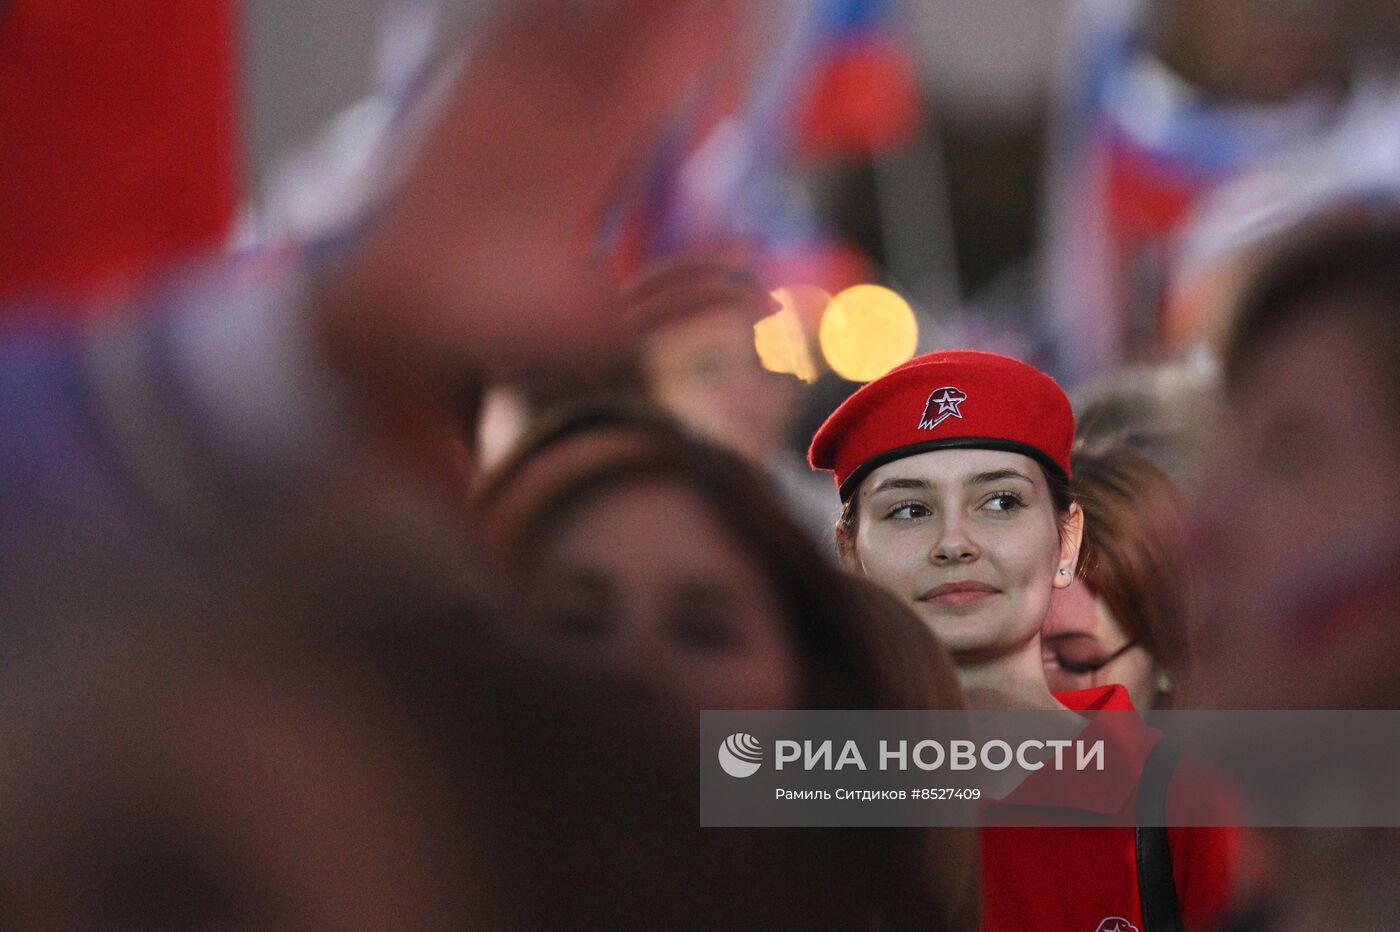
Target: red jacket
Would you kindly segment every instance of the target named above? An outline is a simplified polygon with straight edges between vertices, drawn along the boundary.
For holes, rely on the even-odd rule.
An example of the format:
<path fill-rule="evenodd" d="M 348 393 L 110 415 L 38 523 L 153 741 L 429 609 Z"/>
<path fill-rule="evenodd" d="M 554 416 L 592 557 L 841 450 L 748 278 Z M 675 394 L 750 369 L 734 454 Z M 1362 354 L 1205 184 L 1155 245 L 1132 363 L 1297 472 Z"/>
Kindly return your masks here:
<path fill-rule="evenodd" d="M 1144 929 L 1139 899 L 1134 827 L 1129 824 L 1118 827 L 983 828 L 980 834 L 983 883 L 983 928 L 992 932 L 1152 932 Z M 1229 904 L 1239 839 L 1238 828 L 1186 827 L 1167 830 L 1181 914 L 1187 930 L 1211 930 L 1224 915 Z M 1133 710 L 1125 688 L 1112 685 L 1056 694 L 1056 699 L 1075 711 Z M 1101 793 L 1103 813 L 1135 811 L 1137 782 Z M 1168 791 L 1168 807 L 1177 787 L 1190 779 L 1178 768 Z M 1144 751 L 1162 735 L 1144 725 Z"/>

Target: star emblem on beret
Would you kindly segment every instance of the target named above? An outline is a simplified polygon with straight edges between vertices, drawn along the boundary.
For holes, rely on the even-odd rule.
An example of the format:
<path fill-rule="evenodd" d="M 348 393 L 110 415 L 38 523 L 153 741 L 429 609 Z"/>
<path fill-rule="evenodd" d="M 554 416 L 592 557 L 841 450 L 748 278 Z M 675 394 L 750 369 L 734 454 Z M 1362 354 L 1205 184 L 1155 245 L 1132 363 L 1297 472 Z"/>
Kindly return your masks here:
<path fill-rule="evenodd" d="M 968 395 L 954 386 L 945 386 L 932 392 L 927 401 L 919 425 L 921 430 L 932 430 L 949 417 L 963 418 L 959 405 L 967 401 Z"/>

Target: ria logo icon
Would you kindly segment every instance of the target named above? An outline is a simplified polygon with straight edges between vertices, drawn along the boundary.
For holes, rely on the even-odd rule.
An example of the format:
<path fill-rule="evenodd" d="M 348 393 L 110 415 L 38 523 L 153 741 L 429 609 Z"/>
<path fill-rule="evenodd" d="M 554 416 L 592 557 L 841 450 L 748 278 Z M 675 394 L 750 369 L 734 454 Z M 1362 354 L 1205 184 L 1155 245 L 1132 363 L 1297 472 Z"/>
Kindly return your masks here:
<path fill-rule="evenodd" d="M 718 752 L 719 763 L 725 773 L 732 777 L 739 778 L 749 777 L 758 770 L 762 762 L 762 747 L 759 741 L 751 735 L 744 733 L 737 733 L 729 736 L 721 745 Z"/>

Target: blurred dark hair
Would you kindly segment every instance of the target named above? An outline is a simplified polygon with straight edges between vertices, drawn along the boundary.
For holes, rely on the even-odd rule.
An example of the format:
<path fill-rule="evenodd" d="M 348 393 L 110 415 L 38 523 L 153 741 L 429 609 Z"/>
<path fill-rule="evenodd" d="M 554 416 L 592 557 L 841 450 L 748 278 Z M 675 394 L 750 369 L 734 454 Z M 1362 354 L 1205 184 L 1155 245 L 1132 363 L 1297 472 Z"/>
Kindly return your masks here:
<path fill-rule="evenodd" d="M 262 611 L 229 598 L 206 613 L 59 626 L 22 644 L 22 657 L 0 658 L 0 683 L 16 702 L 0 709 L 6 752 L 0 776 L 0 924 L 5 928 L 202 928 L 236 926 L 559 929 L 865 928 L 903 850 L 865 833 L 701 829 L 695 810 L 699 792 L 693 740 L 628 692 L 495 643 L 473 606 L 418 603 L 325 624 L 304 614 Z M 937 916 L 937 902 L 920 901 L 925 913 Z M 930 890 L 927 874 L 910 890 Z"/>
<path fill-rule="evenodd" d="M 1226 390 L 1235 388 L 1260 348 L 1281 331 L 1300 320 L 1316 314 L 1348 314 L 1367 322 L 1383 336 L 1382 344 L 1390 354 L 1387 376 L 1392 380 L 1392 396 L 1400 413 L 1400 215 L 1393 214 L 1368 222 L 1324 220 L 1291 237 L 1273 255 L 1245 289 L 1235 309 L 1234 320 L 1223 354 Z"/>
<path fill-rule="evenodd" d="M 881 899 L 893 907 L 884 918 L 887 928 L 977 929 L 980 915 L 980 869 L 976 828 L 892 828 L 869 833 L 869 841 L 879 848 L 878 856 L 887 866 L 881 881 L 886 887 Z M 845 595 L 845 610 L 859 630 L 870 670 L 877 672 L 885 688 L 886 709 L 958 709 L 964 706 L 963 694 L 950 656 L 915 613 L 885 588 L 865 578 L 842 573 L 841 577 Z M 899 890 L 928 892 L 925 900 L 898 897 Z"/>
<path fill-rule="evenodd" d="M 660 413 L 645 407 L 591 405 L 557 412 L 528 434 L 510 456 L 481 481 L 474 497 L 489 539 L 502 548 L 505 559 L 527 565 L 540 542 L 573 511 L 600 493 L 634 483 L 653 480 L 673 482 L 695 493 L 774 587 L 783 608 L 801 669 L 803 703 L 806 708 L 896 708 L 886 677 L 866 661 L 871 652 L 867 630 L 850 622 L 841 578 L 787 511 L 768 477 L 738 455 L 689 434 Z"/>
<path fill-rule="evenodd" d="M 1181 361 L 1116 369 L 1099 377 L 1074 392 L 1076 426 L 1075 447 L 1082 449 L 1102 449 L 1125 445 L 1143 455 L 1168 474 L 1183 489 L 1191 489 L 1197 477 L 1204 430 L 1210 425 L 1219 396 L 1212 369 Z"/>
<path fill-rule="evenodd" d="M 363 614 L 289 605 L 264 590 L 205 587 L 182 601 L 170 595 L 70 616 L 10 641 L 0 668 L 0 685 L 15 702 L 0 713 L 6 751 L 0 803 L 0 924 L 5 928 L 195 928 L 260 925 L 332 928 L 354 921 L 418 927 L 450 927 L 498 922 L 498 905 L 518 879 L 480 870 L 495 854 L 480 839 L 492 816 L 472 801 L 488 776 L 473 745 L 504 694 L 502 677 L 519 672 L 484 640 L 483 614 L 498 610 L 490 599 L 443 603 L 400 587 L 393 602 L 366 600 Z"/>
<path fill-rule="evenodd" d="M 1171 675 L 1177 687 L 1166 699 L 1179 696 L 1189 672 L 1188 615 L 1190 600 L 1190 571 L 1185 559 L 1185 510 L 1178 492 L 1166 473 L 1129 447 L 1121 446 L 1097 450 L 1076 450 L 1072 459 L 1074 493 L 1085 513 L 1085 524 L 1078 573 L 1096 595 L 1102 598 L 1130 639 L 1138 640 Z"/>
<path fill-rule="evenodd" d="M 803 707 L 815 709 L 887 709 L 962 708 L 962 697 L 949 659 L 920 621 L 882 589 L 835 569 L 786 512 L 765 476 L 737 455 L 693 437 L 660 414 L 644 408 L 590 406 L 561 412 L 533 430 L 507 460 L 481 483 L 475 497 L 487 534 L 510 560 L 525 561 L 558 523 L 592 496 L 636 482 L 657 480 L 677 483 L 696 494 L 773 584 L 784 607 L 800 672 Z M 980 907 L 976 832 L 970 828 L 847 830 L 825 829 L 703 832 L 694 840 L 693 812 L 680 820 L 685 837 L 673 840 L 699 853 L 727 852 L 747 863 L 768 863 L 788 876 L 781 888 L 806 891 L 807 902 L 767 911 L 784 928 L 798 921 L 820 927 L 976 929 Z M 656 833 L 657 822 L 623 807 L 623 820 L 648 836 Z M 723 889 L 701 893 L 725 897 Z"/>

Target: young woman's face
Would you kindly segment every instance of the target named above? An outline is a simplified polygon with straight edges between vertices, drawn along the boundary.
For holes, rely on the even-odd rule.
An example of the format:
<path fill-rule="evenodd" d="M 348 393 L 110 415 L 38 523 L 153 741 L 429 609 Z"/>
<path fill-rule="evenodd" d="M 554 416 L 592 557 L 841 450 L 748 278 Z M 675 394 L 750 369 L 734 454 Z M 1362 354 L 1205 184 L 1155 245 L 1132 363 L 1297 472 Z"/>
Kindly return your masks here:
<path fill-rule="evenodd" d="M 1135 643 L 1101 597 L 1096 596 L 1082 580 L 1075 578 L 1068 587 L 1054 591 L 1042 633 L 1042 653 L 1047 683 L 1056 692 L 1090 688 L 1112 683 L 1120 684 L 1128 690 L 1135 708 L 1150 709 L 1156 704 L 1158 668 L 1155 659 L 1144 643 Z"/>
<path fill-rule="evenodd" d="M 1067 535 L 1063 543 L 1046 478 L 1037 462 L 1020 454 L 987 450 L 940 450 L 900 459 L 877 468 L 864 480 L 858 494 L 854 555 L 863 573 L 907 601 L 960 662 L 976 662 L 1012 652 L 1036 637 L 1046 617 L 1053 585 L 1065 585 L 1073 578 L 1057 571 L 1072 568 L 1078 547 L 1077 535 Z"/>
<path fill-rule="evenodd" d="M 799 703 L 799 672 L 780 599 L 768 579 L 695 493 L 674 482 L 645 480 L 604 491 L 569 512 L 544 543 L 534 568 L 535 585 L 556 608 L 548 617 L 549 630 L 575 658 L 683 710 L 795 708 Z"/>

